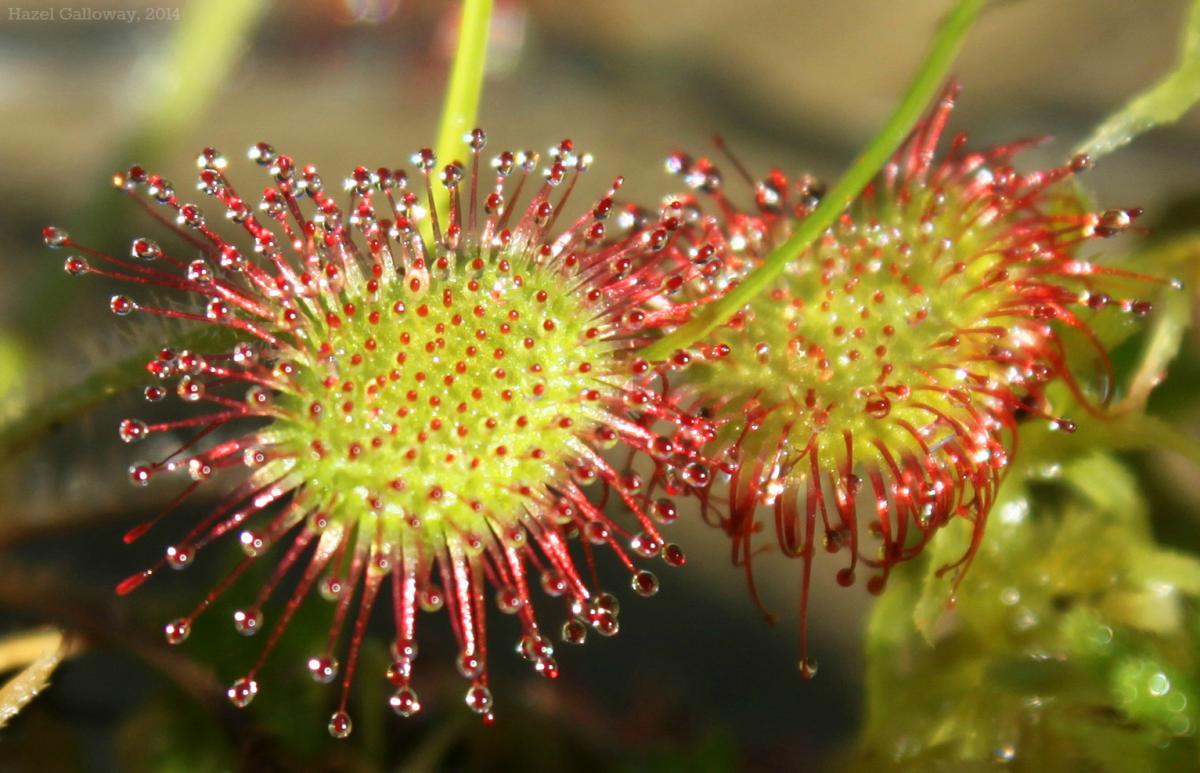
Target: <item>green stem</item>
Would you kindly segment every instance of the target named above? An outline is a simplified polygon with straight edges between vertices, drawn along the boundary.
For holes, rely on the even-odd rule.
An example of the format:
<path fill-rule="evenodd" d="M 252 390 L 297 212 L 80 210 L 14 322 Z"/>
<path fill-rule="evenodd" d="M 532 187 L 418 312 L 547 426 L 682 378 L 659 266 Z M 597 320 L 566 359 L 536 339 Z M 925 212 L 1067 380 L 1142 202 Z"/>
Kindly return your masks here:
<path fill-rule="evenodd" d="M 761 293 L 837 219 L 861 192 L 909 134 L 944 81 L 967 32 L 985 5 L 986 0 L 959 0 L 937 30 L 925 59 L 898 106 L 878 134 L 857 157 L 843 176 L 809 216 L 798 222 L 792 236 L 768 255 L 760 266 L 718 301 L 708 306 L 695 318 L 674 332 L 650 345 L 641 355 L 648 360 L 663 360 L 676 350 L 688 347 L 728 320 L 734 313 Z"/>
<path fill-rule="evenodd" d="M 434 150 L 441 165 L 448 163 L 462 150 L 464 134 L 474 128 L 481 93 L 485 67 L 489 23 L 494 0 L 463 0 L 456 53 L 446 94 Z M 448 192 L 439 186 L 435 190 L 435 205 L 439 222 L 445 223 L 448 212 Z M 421 225 L 422 237 L 428 241 L 432 235 L 432 220 L 427 218 Z"/>
<path fill-rule="evenodd" d="M 154 358 L 161 346 L 154 346 L 94 372 L 77 384 L 62 390 L 25 411 L 18 417 L 0 426 L 0 467 L 53 431 L 112 398 L 150 380 L 145 368 L 146 363 Z M 180 337 L 175 343 L 181 348 L 207 347 L 214 350 L 232 345 L 235 336 L 230 332 L 205 328 Z"/>

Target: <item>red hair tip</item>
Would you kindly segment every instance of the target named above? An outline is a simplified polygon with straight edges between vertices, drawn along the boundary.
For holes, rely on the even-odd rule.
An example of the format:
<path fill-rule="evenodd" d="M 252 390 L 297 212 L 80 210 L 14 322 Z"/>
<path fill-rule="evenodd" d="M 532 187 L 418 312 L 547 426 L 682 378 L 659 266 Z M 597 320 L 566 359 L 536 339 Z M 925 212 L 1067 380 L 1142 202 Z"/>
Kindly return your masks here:
<path fill-rule="evenodd" d="M 149 577 L 151 573 L 149 570 L 144 570 L 125 579 L 117 585 L 115 590 L 117 595 L 122 596 L 127 595 L 142 585 Z"/>

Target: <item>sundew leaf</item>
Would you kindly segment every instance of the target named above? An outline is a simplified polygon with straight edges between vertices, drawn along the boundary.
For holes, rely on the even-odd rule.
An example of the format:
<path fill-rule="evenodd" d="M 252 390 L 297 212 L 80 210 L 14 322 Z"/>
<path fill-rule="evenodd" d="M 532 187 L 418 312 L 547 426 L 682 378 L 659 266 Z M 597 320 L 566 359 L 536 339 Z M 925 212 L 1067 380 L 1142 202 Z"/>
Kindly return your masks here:
<path fill-rule="evenodd" d="M 768 288 L 783 272 L 789 264 L 813 244 L 864 189 L 911 132 L 946 79 L 969 30 L 986 4 L 986 0 L 958 0 L 944 18 L 935 33 L 925 57 L 897 106 L 878 133 L 863 149 L 838 181 L 823 197 L 813 212 L 797 222 L 793 234 L 769 254 L 761 265 L 717 301 L 708 305 L 689 322 L 645 348 L 641 355 L 648 360 L 664 359 L 677 349 L 686 348 L 711 332 L 730 318 L 736 311 Z"/>
<path fill-rule="evenodd" d="M 1120 148 L 1149 129 L 1176 121 L 1200 99 L 1200 0 L 1193 0 L 1181 45 L 1181 55 L 1175 69 L 1154 85 L 1134 98 L 1121 109 L 1101 123 L 1084 143 L 1078 147 L 1077 152 L 1086 153 L 1094 159 Z"/>

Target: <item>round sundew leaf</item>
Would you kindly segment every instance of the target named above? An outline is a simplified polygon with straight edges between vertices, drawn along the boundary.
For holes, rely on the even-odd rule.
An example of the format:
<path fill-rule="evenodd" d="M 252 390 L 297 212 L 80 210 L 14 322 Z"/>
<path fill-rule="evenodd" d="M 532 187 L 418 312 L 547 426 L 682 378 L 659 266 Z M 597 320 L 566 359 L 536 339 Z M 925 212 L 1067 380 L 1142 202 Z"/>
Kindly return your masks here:
<path fill-rule="evenodd" d="M 214 478 L 231 480 L 222 502 L 164 550 L 164 558 L 117 585 L 119 595 L 130 593 L 164 568 L 187 569 L 205 547 L 223 537 L 238 543 L 244 557 L 195 609 L 165 625 L 168 642 L 181 645 L 196 630 L 196 620 L 254 563 L 275 550 L 279 560 L 256 596 L 246 599 L 231 616 L 238 634 L 266 637 L 258 658 L 226 691 L 234 705 L 247 708 L 269 689 L 260 677 L 264 663 L 306 598 L 316 594 L 334 606 L 325 646 L 306 659 L 318 682 L 340 684 L 342 698 L 326 723 L 333 737 L 346 738 L 355 726 L 348 698 L 373 610 L 389 598 L 396 628 L 385 676 L 401 714 L 411 715 L 421 706 L 412 687 L 418 612 L 448 611 L 458 648 L 457 668 L 468 681 L 464 704 L 489 723 L 496 703 L 488 683 L 485 612 L 490 596 L 521 625 L 517 651 L 546 679 L 559 675 L 552 642 L 537 623 L 531 589 L 562 599 L 568 620 L 610 636 L 620 630 L 616 599 L 592 586 L 593 542 L 614 552 L 642 595 L 654 595 L 658 578 L 634 562 L 654 558 L 682 566 L 682 551 L 664 541 L 649 513 L 663 511 L 658 497 L 702 486 L 711 478 L 700 450 L 712 433 L 710 422 L 683 409 L 666 391 L 665 370 L 636 358 L 637 343 L 681 315 L 663 288 L 684 285 L 696 268 L 656 248 L 642 229 L 663 230 L 656 220 L 610 230 L 607 222 L 620 181 L 582 217 L 554 230 L 576 178 L 591 162 L 566 139 L 553 148 L 539 184 L 537 154 L 501 152 L 485 173 L 482 131 L 474 131 L 469 166 L 452 161 L 439 176 L 450 200 L 449 219 L 431 223 L 436 240 L 424 241 L 416 229 L 435 179 L 436 159 L 428 148 L 413 155 L 427 195 L 413 194 L 404 170 L 356 168 L 344 181 L 349 203 L 338 204 L 316 170 L 260 142 L 248 154 L 273 180 L 253 209 L 225 175 L 225 157 L 210 147 L 198 155 L 200 190 L 223 208 L 239 238 L 217 231 L 199 206 L 181 200 L 174 185 L 136 165 L 116 178 L 117 186 L 156 214 L 163 207 L 185 248 L 134 238 L 128 256 L 112 256 L 76 243 L 61 228 L 44 229 L 46 244 L 88 256 L 65 264 L 72 276 L 95 274 L 183 294 L 192 305 L 160 305 L 120 294 L 109 303 L 118 316 L 144 314 L 221 329 L 233 340 L 214 350 L 189 340 L 159 348 L 142 366 L 151 403 L 175 393 L 186 407 L 180 417 L 162 422 L 129 417 L 118 425 L 120 440 L 135 445 L 169 433 L 188 438 L 172 453 L 130 463 L 130 481 L 144 487 L 170 475 L 189 480 L 161 514 L 129 530 L 126 543 L 142 539 L 199 487 Z M 290 597 L 273 613 L 263 605 L 297 574 Z M 628 515 L 614 520 L 603 508 L 619 500 Z M 632 473 L 634 455 L 650 457 L 648 472 Z M 102 381 L 107 390 L 127 374 Z"/>

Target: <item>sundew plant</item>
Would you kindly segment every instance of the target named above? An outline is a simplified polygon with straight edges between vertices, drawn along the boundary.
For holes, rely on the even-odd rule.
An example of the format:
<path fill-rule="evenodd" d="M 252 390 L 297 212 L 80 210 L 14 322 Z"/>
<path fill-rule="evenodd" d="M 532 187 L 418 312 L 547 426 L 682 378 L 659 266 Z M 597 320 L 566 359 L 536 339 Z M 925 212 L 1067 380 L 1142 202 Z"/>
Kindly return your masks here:
<path fill-rule="evenodd" d="M 1128 161 L 1200 99 L 1200 5 L 1180 9 L 1178 61 L 1134 96 L 1104 94 L 1108 118 L 1052 141 L 1052 113 L 1020 100 L 976 123 L 989 96 L 964 65 L 979 31 L 1013 13 L 1039 19 L 1038 2 L 947 1 L 911 41 L 913 72 L 869 122 L 854 157 L 809 171 L 762 136 L 703 110 L 685 119 L 662 109 L 701 78 L 666 75 L 615 111 L 589 107 L 595 74 L 533 90 L 524 116 L 506 84 L 536 31 L 572 45 L 588 37 L 564 10 L 525 3 L 469 0 L 450 4 L 342 3 L 297 16 L 253 2 L 128 11 L 129 24 L 176 24 L 145 66 L 158 74 L 124 111 L 128 126 L 105 185 L 82 174 L 39 178 L 45 220 L 10 237 L 40 260 L 19 278 L 26 327 L 0 337 L 0 470 L 8 493 L 1 531 L 0 748 L 19 770 L 54 761 L 79 769 L 485 769 L 1180 770 L 1200 767 L 1200 540 L 1196 526 L 1195 351 L 1189 335 L 1200 242 L 1188 196 L 1169 201 Z M 336 22 L 364 32 L 346 50 L 381 55 L 385 28 L 406 53 L 411 99 L 439 104 L 440 119 L 414 109 L 376 157 L 374 115 L 352 117 L 338 103 L 362 83 L 330 90 L 282 74 L 244 116 L 227 107 L 258 47 L 281 45 L 299 57 Z M 21 24 L 107 23 L 118 15 L 57 13 L 16 13 Z M 662 150 L 653 168 L 618 147 L 634 128 Z M 609 77 L 623 68 L 619 46 L 595 53 Z M 638 25 L 638 8 L 586 17 Z M 389 116 L 396 95 L 380 92 L 369 102 Z M 196 136 L 190 169 L 172 156 Z"/>

